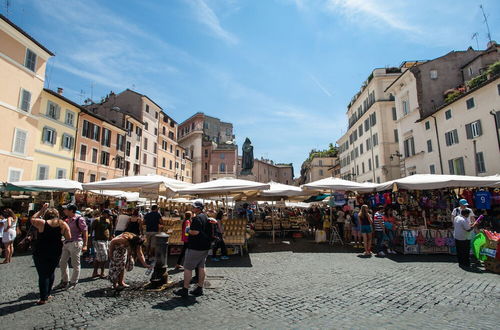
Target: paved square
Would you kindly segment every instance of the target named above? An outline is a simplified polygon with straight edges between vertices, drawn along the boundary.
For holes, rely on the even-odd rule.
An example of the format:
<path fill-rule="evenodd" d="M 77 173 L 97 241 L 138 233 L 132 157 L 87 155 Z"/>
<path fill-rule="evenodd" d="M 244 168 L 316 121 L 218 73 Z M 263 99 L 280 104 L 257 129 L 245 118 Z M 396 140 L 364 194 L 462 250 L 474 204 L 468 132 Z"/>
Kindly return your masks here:
<path fill-rule="evenodd" d="M 132 287 L 116 296 L 109 288 L 109 282 L 105 280 L 90 280 L 91 268 L 82 269 L 82 279 L 77 289 L 56 294 L 54 300 L 43 306 L 34 306 L 38 293 L 36 272 L 30 256 L 17 256 L 11 265 L 0 265 L 0 323 L 2 329 L 63 328 L 109 328 L 113 329 L 190 328 L 218 329 L 253 328 L 265 329 L 276 328 L 410 328 L 417 327 L 437 329 L 448 328 L 496 329 L 500 318 L 500 276 L 489 273 L 473 273 L 460 270 L 450 256 L 398 256 L 391 258 L 359 258 L 354 250 L 317 244 L 303 240 L 284 244 L 270 245 L 267 240 L 258 240 L 253 243 L 250 256 L 232 258 L 228 262 L 211 263 L 208 272 L 213 288 L 207 289 L 204 297 L 184 299 L 173 297 L 172 292 L 145 292 L 139 288 L 147 279 L 142 268 L 137 267 L 126 276 Z M 182 274 L 173 274 L 172 279 L 179 280 Z M 60 274 L 56 269 L 56 284 Z"/>

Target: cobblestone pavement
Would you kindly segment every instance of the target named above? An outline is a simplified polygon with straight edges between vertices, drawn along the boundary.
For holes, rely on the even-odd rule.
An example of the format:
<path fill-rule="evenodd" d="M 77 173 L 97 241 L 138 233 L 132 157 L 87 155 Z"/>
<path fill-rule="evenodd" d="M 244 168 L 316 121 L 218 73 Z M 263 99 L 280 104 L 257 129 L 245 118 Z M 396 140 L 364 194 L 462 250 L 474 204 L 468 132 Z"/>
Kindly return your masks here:
<path fill-rule="evenodd" d="M 212 289 L 206 289 L 204 297 L 183 299 L 172 297 L 172 289 L 162 292 L 147 292 L 140 288 L 147 281 L 143 268 L 137 267 L 126 276 L 132 287 L 117 295 L 111 289 L 107 280 L 90 280 L 91 268 L 83 269 L 81 283 L 74 290 L 57 293 L 51 302 L 43 306 L 34 306 L 37 295 L 37 275 L 30 256 L 17 256 L 12 264 L 0 266 L 0 324 L 2 329 L 59 328 L 78 328 L 91 327 L 116 329 L 185 328 L 298 328 L 408 328 L 412 327 L 468 329 L 472 328 L 489 329 L 497 328 L 500 317 L 500 277 L 496 274 L 467 272 L 458 268 L 453 258 L 446 256 L 399 256 L 388 258 L 359 258 L 354 250 L 315 244 L 304 240 L 284 244 L 270 245 L 266 239 L 254 242 L 249 256 L 235 257 L 230 260 L 208 265 L 209 279 Z M 182 274 L 172 274 L 172 280 L 179 280 Z M 59 280 L 59 270 L 56 270 L 56 284 Z"/>

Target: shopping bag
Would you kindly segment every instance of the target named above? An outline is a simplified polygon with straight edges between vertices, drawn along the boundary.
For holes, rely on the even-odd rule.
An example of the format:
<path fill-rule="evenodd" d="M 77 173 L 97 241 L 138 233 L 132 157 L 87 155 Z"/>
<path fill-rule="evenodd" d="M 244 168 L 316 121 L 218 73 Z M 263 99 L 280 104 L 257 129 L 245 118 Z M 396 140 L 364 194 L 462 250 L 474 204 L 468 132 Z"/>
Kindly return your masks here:
<path fill-rule="evenodd" d="M 416 243 L 416 238 L 414 234 L 411 230 L 408 230 L 404 231 L 404 238 L 407 246 L 408 245 L 415 245 Z"/>
<path fill-rule="evenodd" d="M 446 238 L 443 238 L 441 233 L 438 229 L 436 232 L 435 241 L 435 245 L 439 247 L 445 246 L 446 244 Z"/>
<path fill-rule="evenodd" d="M 315 242 L 317 243 L 326 242 L 326 232 L 323 230 L 317 230 L 315 234 Z"/>
<path fill-rule="evenodd" d="M 455 240 L 452 233 L 450 232 L 452 231 L 449 231 L 447 232 L 446 245 L 450 247 L 455 247 Z"/>
<path fill-rule="evenodd" d="M 421 231 L 418 231 L 417 237 L 416 239 L 416 243 L 419 245 L 424 245 L 426 241 L 426 240 Z"/>

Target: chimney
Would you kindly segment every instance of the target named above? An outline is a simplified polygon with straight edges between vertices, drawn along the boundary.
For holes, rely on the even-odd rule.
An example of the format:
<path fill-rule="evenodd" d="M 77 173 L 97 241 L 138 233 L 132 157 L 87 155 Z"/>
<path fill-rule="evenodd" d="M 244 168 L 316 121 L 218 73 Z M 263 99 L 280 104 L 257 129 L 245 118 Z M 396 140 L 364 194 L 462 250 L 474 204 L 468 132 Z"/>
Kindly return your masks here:
<path fill-rule="evenodd" d="M 59 87 L 57 89 L 57 93 L 60 95 L 64 94 L 63 93 L 63 88 Z"/>

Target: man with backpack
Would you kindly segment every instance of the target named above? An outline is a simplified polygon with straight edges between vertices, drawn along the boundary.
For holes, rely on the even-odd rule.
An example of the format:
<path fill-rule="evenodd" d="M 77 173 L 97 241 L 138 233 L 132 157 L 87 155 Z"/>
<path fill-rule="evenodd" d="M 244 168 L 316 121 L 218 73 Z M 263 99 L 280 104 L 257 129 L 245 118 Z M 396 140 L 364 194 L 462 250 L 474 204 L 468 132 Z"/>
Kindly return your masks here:
<path fill-rule="evenodd" d="M 213 241 L 213 226 L 209 221 L 207 217 L 203 212 L 204 204 L 200 201 L 194 201 L 192 205 L 192 211 L 195 216 L 192 220 L 190 227 L 186 229 L 188 235 L 188 249 L 186 250 L 184 262 L 184 287 L 174 292 L 177 295 L 183 297 L 187 297 L 189 293 L 195 296 L 199 296 L 203 295 L 203 287 L 206 275 L 205 268 L 206 260 Z M 198 272 L 198 283 L 197 288 L 189 292 L 190 282 L 192 278 L 192 273 L 196 268 Z"/>
<path fill-rule="evenodd" d="M 61 271 L 61 283 L 53 289 L 70 289 L 76 287 L 79 279 L 80 271 L 80 259 L 81 253 L 87 251 L 88 235 L 87 225 L 84 217 L 77 214 L 77 207 L 73 204 L 70 204 L 63 206 L 63 211 L 66 217 L 65 221 L 69 226 L 71 234 L 71 239 L 64 241 L 61 258 L 59 264 Z M 73 270 L 70 283 L 69 280 L 69 274 L 68 261 L 70 257 Z"/>

